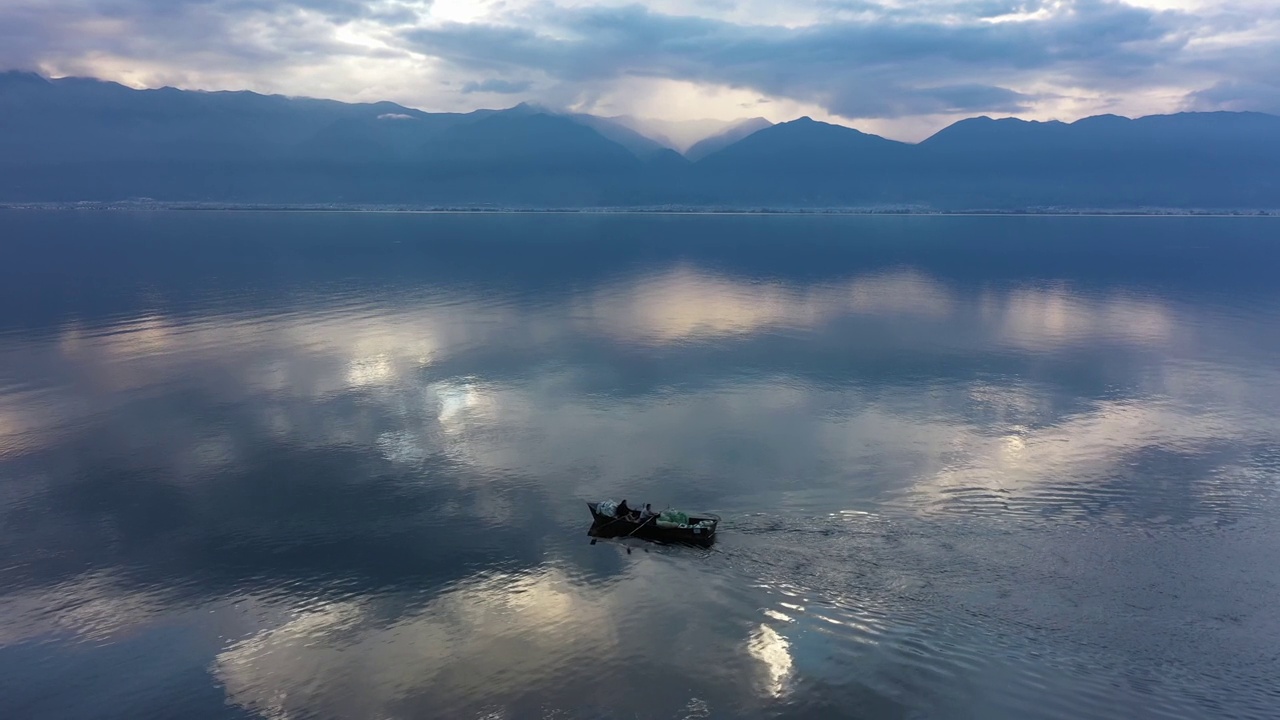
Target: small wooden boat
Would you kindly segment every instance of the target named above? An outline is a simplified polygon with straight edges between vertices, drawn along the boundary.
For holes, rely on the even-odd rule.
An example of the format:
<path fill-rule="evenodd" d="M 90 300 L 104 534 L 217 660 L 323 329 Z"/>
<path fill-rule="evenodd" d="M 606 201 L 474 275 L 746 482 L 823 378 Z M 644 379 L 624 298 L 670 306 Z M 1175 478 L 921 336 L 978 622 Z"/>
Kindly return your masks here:
<path fill-rule="evenodd" d="M 720 517 L 709 513 L 690 515 L 677 511 L 668 510 L 642 518 L 637 510 L 618 514 L 616 502 L 587 502 L 594 521 L 588 532 L 589 536 L 603 538 L 634 537 L 662 543 L 682 543 L 706 547 L 714 543 Z"/>

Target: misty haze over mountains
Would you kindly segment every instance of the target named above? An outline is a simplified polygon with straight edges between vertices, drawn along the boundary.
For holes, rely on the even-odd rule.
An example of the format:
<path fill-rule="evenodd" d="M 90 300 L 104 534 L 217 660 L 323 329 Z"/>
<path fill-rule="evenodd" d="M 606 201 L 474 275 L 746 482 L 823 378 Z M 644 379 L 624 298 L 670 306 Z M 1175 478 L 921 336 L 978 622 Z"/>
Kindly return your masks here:
<path fill-rule="evenodd" d="M 391 103 L 355 104 L 238 92 L 135 90 L 113 83 L 81 78 L 47 79 L 31 73 L 0 73 L 0 202 L 156 200 L 243 203 L 411 204 L 421 206 L 594 207 L 673 205 L 715 207 L 863 207 L 908 205 L 943 210 L 1064 207 L 1105 209 L 1143 207 L 1239 209 L 1280 208 L 1280 117 L 1256 113 L 1189 113 L 1133 119 L 1102 115 L 1068 123 L 976 118 L 955 123 L 920 143 L 908 144 L 805 118 L 775 125 L 758 118 L 720 127 L 720 132 L 690 145 L 692 127 L 670 128 L 680 140 L 633 119 L 557 113 L 530 106 L 462 113 L 427 113 Z"/>

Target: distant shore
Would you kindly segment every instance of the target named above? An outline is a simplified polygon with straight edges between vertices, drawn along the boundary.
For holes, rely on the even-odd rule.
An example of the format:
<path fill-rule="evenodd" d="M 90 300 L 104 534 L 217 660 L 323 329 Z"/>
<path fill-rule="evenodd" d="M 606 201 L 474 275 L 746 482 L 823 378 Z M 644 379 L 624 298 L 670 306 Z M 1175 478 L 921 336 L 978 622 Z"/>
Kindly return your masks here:
<path fill-rule="evenodd" d="M 239 212 L 295 212 L 461 214 L 638 214 L 741 215 L 889 215 L 912 216 L 1089 216 L 1115 217 L 1151 216 L 1192 217 L 1280 217 L 1280 209 L 1150 208 L 1088 208 L 1054 207 L 941 209 L 913 206 L 853 207 L 757 207 L 709 206 L 545 207 L 472 205 L 342 204 L 179 202 L 139 200 L 132 201 L 18 202 L 0 202 L 0 210 L 31 211 L 69 210 L 74 211 L 216 211 Z"/>

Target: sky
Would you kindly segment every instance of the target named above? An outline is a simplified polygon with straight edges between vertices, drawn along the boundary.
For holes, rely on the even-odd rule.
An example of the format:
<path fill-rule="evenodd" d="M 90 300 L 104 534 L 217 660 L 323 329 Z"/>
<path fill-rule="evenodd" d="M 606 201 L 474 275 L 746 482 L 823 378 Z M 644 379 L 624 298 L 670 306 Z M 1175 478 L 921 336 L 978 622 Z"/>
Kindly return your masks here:
<path fill-rule="evenodd" d="M 654 0 L 647 2 L 596 0 L 0 0 L 0 68 L 34 70 L 49 76 L 93 76 L 139 87 L 248 90 L 354 101 L 390 100 L 432 112 L 507 107 L 523 101 L 606 116 L 627 115 L 672 121 L 763 117 L 778 123 L 804 115 L 904 140 L 918 140 L 960 118 L 982 115 L 1067 120 L 1106 112 L 1132 116 L 1187 110 L 1253 110 L 1280 113 L 1280 0 Z"/>

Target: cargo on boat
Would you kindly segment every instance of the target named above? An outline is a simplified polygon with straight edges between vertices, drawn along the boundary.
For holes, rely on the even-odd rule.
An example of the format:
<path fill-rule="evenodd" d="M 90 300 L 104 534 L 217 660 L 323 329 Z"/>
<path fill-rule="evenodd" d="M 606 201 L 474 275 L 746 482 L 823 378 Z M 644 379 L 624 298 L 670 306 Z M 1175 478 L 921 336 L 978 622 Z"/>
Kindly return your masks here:
<path fill-rule="evenodd" d="M 625 500 L 620 502 L 606 500 L 587 503 L 593 518 L 593 523 L 588 532 L 589 536 L 605 538 L 632 537 L 664 543 L 684 543 L 702 546 L 708 546 L 714 543 L 720 516 L 708 513 L 693 515 L 671 509 L 655 512 L 651 510 L 649 505 L 637 509 L 628 507 Z"/>

